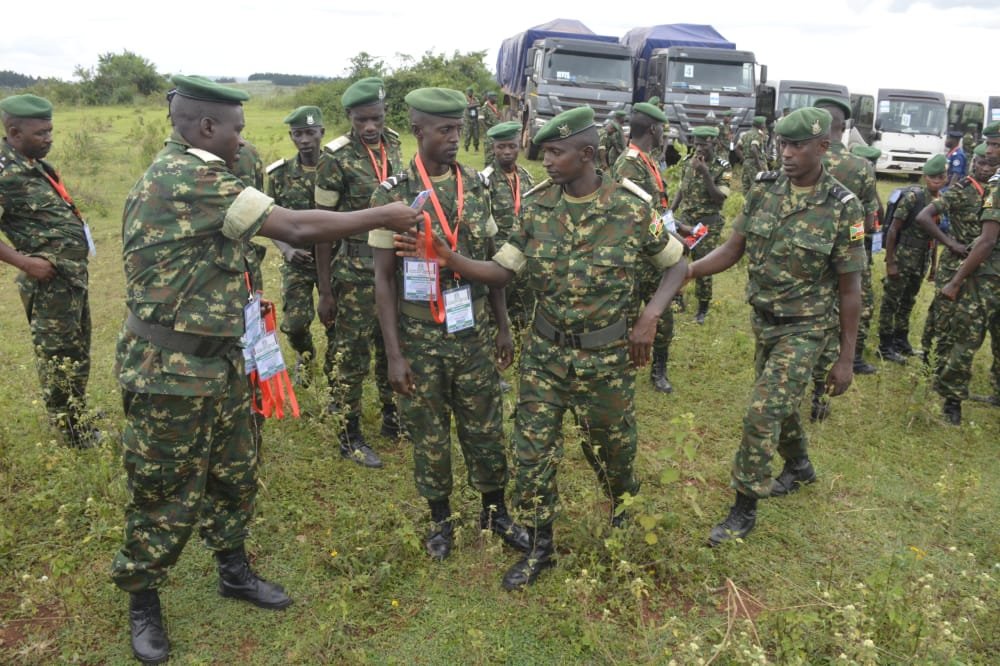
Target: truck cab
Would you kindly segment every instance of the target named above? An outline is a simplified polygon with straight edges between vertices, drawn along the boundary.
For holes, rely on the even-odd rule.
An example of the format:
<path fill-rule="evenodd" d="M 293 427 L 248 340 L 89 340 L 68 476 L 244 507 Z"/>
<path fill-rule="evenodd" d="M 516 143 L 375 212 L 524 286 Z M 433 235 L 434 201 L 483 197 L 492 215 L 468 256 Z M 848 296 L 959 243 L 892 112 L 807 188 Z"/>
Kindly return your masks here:
<path fill-rule="evenodd" d="M 974 102 L 953 100 L 949 102 L 948 109 L 948 131 L 960 131 L 964 133 L 973 125 L 976 127 L 975 135 L 980 136 L 984 126 L 985 112 L 985 108 L 982 103 Z"/>
<path fill-rule="evenodd" d="M 948 111 L 944 95 L 940 92 L 896 89 L 879 89 L 875 126 L 874 146 L 881 148 L 882 154 L 876 163 L 876 172 L 881 173 L 891 173 L 911 175 L 919 175 L 924 164 L 933 156 L 945 152 L 945 138 L 948 120 Z"/>

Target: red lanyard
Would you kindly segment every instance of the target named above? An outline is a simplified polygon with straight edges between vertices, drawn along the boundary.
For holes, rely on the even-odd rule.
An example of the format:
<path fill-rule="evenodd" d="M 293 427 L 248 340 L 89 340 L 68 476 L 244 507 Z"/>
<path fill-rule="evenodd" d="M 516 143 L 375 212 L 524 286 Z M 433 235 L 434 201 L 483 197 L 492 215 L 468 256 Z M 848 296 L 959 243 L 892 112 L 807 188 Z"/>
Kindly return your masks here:
<path fill-rule="evenodd" d="M 379 148 L 380 148 L 381 164 L 381 170 L 373 152 L 367 144 L 363 140 L 362 143 L 368 152 L 374 171 L 379 183 L 385 181 L 388 177 L 388 162 L 384 142 L 380 141 Z"/>
<path fill-rule="evenodd" d="M 515 216 L 519 215 L 521 201 L 520 186 L 520 179 L 517 171 L 517 167 L 515 166 L 512 179 L 508 177 L 504 174 L 506 180 L 512 190 L 514 201 L 514 212 Z"/>
<path fill-rule="evenodd" d="M 656 167 L 644 152 L 633 143 L 629 145 L 629 149 L 635 149 L 644 163 L 652 174 L 657 184 L 658 190 L 660 194 L 662 206 L 666 209 L 669 205 L 668 199 L 666 195 L 664 185 L 658 169 Z"/>
<path fill-rule="evenodd" d="M 464 191 L 462 175 L 456 164 L 453 168 L 456 185 L 456 217 L 454 231 L 450 226 L 445 215 L 439 199 L 418 153 L 415 158 L 414 163 L 421 178 L 424 189 L 430 192 L 429 197 L 436 213 L 442 230 L 453 251 L 457 249 L 458 232 L 463 210 L 463 196 Z M 432 297 L 428 303 L 435 322 L 439 324 L 445 322 L 445 310 L 443 296 L 440 283 L 439 273 L 436 284 L 436 299 Z M 423 211 L 426 256 L 429 261 L 436 261 L 436 254 L 433 249 L 431 234 L 432 226 L 430 213 Z"/>

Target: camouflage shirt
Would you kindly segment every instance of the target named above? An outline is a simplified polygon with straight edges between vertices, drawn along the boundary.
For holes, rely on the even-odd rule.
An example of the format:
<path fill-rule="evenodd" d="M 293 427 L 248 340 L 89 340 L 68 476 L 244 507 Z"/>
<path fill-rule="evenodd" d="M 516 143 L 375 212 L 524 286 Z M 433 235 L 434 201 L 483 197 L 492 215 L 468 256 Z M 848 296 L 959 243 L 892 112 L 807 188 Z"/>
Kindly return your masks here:
<path fill-rule="evenodd" d="M 598 190 L 591 196 L 575 200 L 547 179 L 527 195 L 520 225 L 492 259 L 500 265 L 518 274 L 524 273 L 527 285 L 537 296 L 537 313 L 559 330 L 578 333 L 599 330 L 634 312 L 634 294 L 641 258 L 661 271 L 677 263 L 682 256 L 682 244 L 666 232 L 658 216 L 636 185 L 627 180 L 617 182 L 606 173 Z M 524 363 L 538 364 L 563 377 L 571 366 L 604 369 L 622 365 L 625 340 L 597 350 L 578 350 L 553 344 L 534 334 Z"/>
<path fill-rule="evenodd" d="M 295 158 L 278 160 L 267 167 L 267 194 L 273 198 L 276 205 L 293 210 L 310 210 L 315 209 L 314 194 L 316 174 L 316 167 L 304 167 L 296 154 Z"/>
<path fill-rule="evenodd" d="M 893 213 L 893 220 L 899 220 L 899 224 L 904 224 L 911 215 L 915 216 L 924 207 L 932 202 L 934 198 L 926 187 L 918 188 L 908 188 L 899 195 L 899 200 Z M 910 222 L 901 228 L 897 241 L 904 237 L 920 242 L 925 242 L 929 245 L 931 238 L 923 228 L 912 219 Z"/>
<path fill-rule="evenodd" d="M 484 126 L 487 130 L 493 127 L 499 122 L 500 114 L 499 110 L 496 105 L 486 100 L 481 107 L 481 116 Z"/>
<path fill-rule="evenodd" d="M 810 317 L 805 321 L 793 324 L 803 330 L 826 329 L 837 325 L 838 274 L 862 271 L 866 263 L 864 246 L 863 211 L 856 198 L 825 171 L 817 184 L 805 193 L 794 192 L 786 175 L 770 172 L 759 176 L 734 224 L 734 231 L 745 236 L 748 264 L 747 301 L 757 310 L 779 317 Z"/>
<path fill-rule="evenodd" d="M 509 179 L 496 160 L 480 174 L 488 184 L 490 194 L 493 217 L 498 227 L 497 243 L 502 243 L 506 241 L 518 220 L 519 210 L 515 210 L 515 199 L 514 176 Z M 519 188 L 519 197 L 517 203 L 523 206 L 523 195 L 532 188 L 533 184 L 531 176 L 523 167 L 515 164 L 516 181 Z"/>
<path fill-rule="evenodd" d="M 702 175 L 695 170 L 693 163 L 689 160 L 684 167 L 679 188 L 679 192 L 682 196 L 676 215 L 679 220 L 688 225 L 693 225 L 702 218 L 720 214 L 725 200 L 718 203 L 712 201 Z M 728 197 L 731 178 L 731 170 L 729 162 L 721 158 L 716 157 L 708 167 L 713 183 Z"/>
<path fill-rule="evenodd" d="M 382 147 L 371 150 L 354 132 L 338 137 L 325 145 L 318 161 L 315 178 L 315 204 L 321 208 L 346 212 L 368 209 L 373 194 L 382 180 L 382 172 L 387 177 L 399 172 L 403 165 L 398 134 L 386 127 L 381 145 L 384 149 L 387 164 L 383 164 Z M 370 257 L 349 257 L 345 250 L 346 241 L 341 247 L 342 251 L 335 257 L 332 276 L 335 280 L 353 283 L 371 282 L 373 278 L 373 263 Z M 358 234 L 346 242 L 362 243 L 367 242 L 368 234 Z M 373 158 L 378 163 L 379 173 L 373 164 Z"/>
<path fill-rule="evenodd" d="M 17 152 L 4 138 L 0 143 L 0 229 L 19 253 L 47 259 L 64 279 L 79 287 L 87 287 L 87 246 L 82 221 L 56 191 L 46 177 L 46 173 L 56 181 L 60 180 L 54 168 L 43 160 L 29 160 Z"/>
<path fill-rule="evenodd" d="M 832 142 L 830 147 L 823 159 L 824 165 L 829 173 L 855 195 L 862 205 L 866 218 L 878 211 L 879 207 L 874 167 L 869 161 L 850 153 L 841 142 Z M 866 228 L 866 233 L 871 233 L 874 228 Z"/>
<path fill-rule="evenodd" d="M 599 147 L 604 153 L 606 162 L 608 166 L 614 165 L 620 155 L 624 152 L 626 147 L 624 133 L 620 124 L 615 121 L 610 121 L 607 128 L 603 128 L 600 133 L 599 140 Z M 613 129 L 610 133 L 606 129 Z"/>
<path fill-rule="evenodd" d="M 260 154 L 256 147 L 250 142 L 245 142 L 238 151 L 236 162 L 232 169 L 233 174 L 243 182 L 246 187 L 252 187 L 260 191 L 264 190 L 264 176 L 265 172 Z M 246 253 L 251 282 L 255 290 L 263 291 L 263 279 L 262 266 L 267 250 L 266 246 L 248 240 L 248 247 Z"/>
<path fill-rule="evenodd" d="M 141 320 L 188 334 L 236 339 L 244 332 L 243 309 L 248 295 L 244 280 L 248 240 L 262 225 L 273 208 L 273 200 L 254 188 L 247 188 L 216 155 L 191 147 L 175 132 L 128 195 L 123 216 L 123 252 L 127 308 Z M 224 357 L 205 357 L 170 351 L 136 335 L 124 327 L 118 340 L 116 365 L 120 384 L 129 391 L 187 396 L 216 395 L 227 389 L 230 372 L 243 372 L 242 350 L 234 346 Z"/>
<path fill-rule="evenodd" d="M 932 202 L 938 214 L 947 215 L 949 222 L 949 236 L 969 248 L 981 232 L 982 225 L 981 220 L 986 218 L 986 203 L 992 204 L 991 194 L 988 189 L 970 176 L 966 176 L 950 187 L 937 199 Z M 945 249 L 940 255 L 939 270 L 948 275 L 954 274 L 963 259 Z"/>
<path fill-rule="evenodd" d="M 989 181 L 989 190 L 980 214 L 980 222 L 988 222 L 1000 223 L 1000 174 L 995 174 Z M 977 275 L 985 275 L 1000 276 L 1000 240 L 995 245 L 990 255 L 977 270 Z M 994 349 L 997 342 L 994 341 Z"/>
<path fill-rule="evenodd" d="M 628 148 L 618 159 L 612 167 L 612 176 L 619 181 L 627 178 L 649 195 L 654 208 L 661 214 L 665 212 L 668 206 L 668 199 L 665 184 L 661 178 L 657 180 L 659 173 L 655 160 L 633 145 Z"/>
<path fill-rule="evenodd" d="M 768 138 L 764 131 L 756 128 L 752 128 L 740 135 L 739 144 L 742 155 L 744 171 L 748 171 L 752 174 L 767 170 L 767 163 L 765 152 Z"/>

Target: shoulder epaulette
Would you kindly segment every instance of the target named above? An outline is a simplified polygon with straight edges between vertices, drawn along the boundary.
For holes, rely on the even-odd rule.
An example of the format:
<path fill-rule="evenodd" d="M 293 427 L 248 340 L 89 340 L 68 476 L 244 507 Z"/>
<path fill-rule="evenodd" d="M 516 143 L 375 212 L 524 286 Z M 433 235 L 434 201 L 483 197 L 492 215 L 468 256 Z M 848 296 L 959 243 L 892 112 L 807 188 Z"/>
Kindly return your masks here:
<path fill-rule="evenodd" d="M 480 175 L 487 181 L 493 173 L 494 171 L 493 165 L 489 165 L 482 171 Z"/>
<path fill-rule="evenodd" d="M 266 167 L 265 172 L 268 174 L 277 169 L 285 164 L 285 159 L 279 159 Z"/>
<path fill-rule="evenodd" d="M 395 139 L 399 139 L 399 133 L 392 129 L 388 127 L 384 127 L 383 132 L 389 136 Z"/>
<path fill-rule="evenodd" d="M 634 158 L 635 158 L 639 156 L 639 152 L 637 149 L 633 148 L 629 148 L 626 153 L 627 157 Z"/>
<path fill-rule="evenodd" d="M 388 178 L 379 185 L 387 191 L 390 191 L 402 183 L 407 182 L 408 178 L 407 173 L 401 172 Z"/>
<path fill-rule="evenodd" d="M 995 183 L 1000 182 L 1000 172 L 996 172 L 987 182 L 992 184 Z"/>
<path fill-rule="evenodd" d="M 852 199 L 856 198 L 852 192 L 838 183 L 839 184 L 833 184 L 830 189 L 830 194 L 844 204 L 848 203 Z"/>
<path fill-rule="evenodd" d="M 620 182 L 621 186 L 639 197 L 648 203 L 652 201 L 652 195 L 647 192 L 628 178 L 623 178 Z"/>
<path fill-rule="evenodd" d="M 547 178 L 538 184 L 525 193 L 524 196 L 530 195 L 547 188 L 553 184 L 552 178 Z"/>
<path fill-rule="evenodd" d="M 224 162 L 221 158 L 208 151 L 197 148 L 190 147 L 185 151 L 189 154 L 193 155 L 206 163 L 215 162 Z"/>
<path fill-rule="evenodd" d="M 346 146 L 350 144 L 350 138 L 346 135 L 342 135 L 326 144 L 324 148 L 332 153 L 334 153 Z"/>
<path fill-rule="evenodd" d="M 756 174 L 755 178 L 755 182 L 773 182 L 777 180 L 780 175 L 780 171 L 761 171 Z"/>

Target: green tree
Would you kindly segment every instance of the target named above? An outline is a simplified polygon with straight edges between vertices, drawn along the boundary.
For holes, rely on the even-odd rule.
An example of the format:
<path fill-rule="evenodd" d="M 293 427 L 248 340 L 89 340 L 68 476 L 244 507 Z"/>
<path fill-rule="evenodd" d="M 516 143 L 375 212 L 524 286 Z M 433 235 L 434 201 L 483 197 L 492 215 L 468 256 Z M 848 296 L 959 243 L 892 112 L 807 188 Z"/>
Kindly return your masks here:
<path fill-rule="evenodd" d="M 94 105 L 131 103 L 135 95 L 145 96 L 164 91 L 167 87 L 167 80 L 158 73 L 153 63 L 135 53 L 125 50 L 121 54 L 107 53 L 100 55 L 96 69 L 77 66 L 74 73 L 81 81 L 83 103 Z"/>

